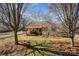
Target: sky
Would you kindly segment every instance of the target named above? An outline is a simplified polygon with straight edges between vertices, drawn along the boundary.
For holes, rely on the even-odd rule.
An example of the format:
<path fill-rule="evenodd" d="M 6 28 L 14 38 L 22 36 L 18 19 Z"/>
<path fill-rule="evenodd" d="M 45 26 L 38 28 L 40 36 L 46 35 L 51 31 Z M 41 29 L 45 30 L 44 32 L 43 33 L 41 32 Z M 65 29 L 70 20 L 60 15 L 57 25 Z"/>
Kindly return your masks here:
<path fill-rule="evenodd" d="M 30 4 L 29 4 L 24 15 L 28 16 L 26 17 L 31 17 L 31 19 L 36 20 L 38 20 L 39 16 L 37 17 L 36 15 L 39 13 L 41 13 L 46 16 L 47 15 L 48 15 L 49 11 L 48 7 L 49 8 L 47 3 L 32 3 Z M 54 10 L 53 13 L 50 13 L 51 16 L 49 17 L 51 17 L 53 21 L 57 21 L 57 15 L 56 17 Z M 55 8 L 52 9 L 55 10 Z M 41 19 L 41 18 L 40 17 L 40 19 Z"/>
<path fill-rule="evenodd" d="M 38 12 L 41 12 L 46 13 L 48 10 L 48 4 L 44 3 L 34 3 L 36 4 L 32 3 L 34 4 L 29 4 L 28 9 L 27 7 L 27 11 L 31 11 L 36 12 L 34 11 Z"/>
<path fill-rule="evenodd" d="M 45 15 L 48 11 L 48 5 L 46 4 L 39 3 L 41 4 L 37 4 L 33 7 L 34 9 L 35 10 L 39 12 L 39 11 L 44 13 Z"/>

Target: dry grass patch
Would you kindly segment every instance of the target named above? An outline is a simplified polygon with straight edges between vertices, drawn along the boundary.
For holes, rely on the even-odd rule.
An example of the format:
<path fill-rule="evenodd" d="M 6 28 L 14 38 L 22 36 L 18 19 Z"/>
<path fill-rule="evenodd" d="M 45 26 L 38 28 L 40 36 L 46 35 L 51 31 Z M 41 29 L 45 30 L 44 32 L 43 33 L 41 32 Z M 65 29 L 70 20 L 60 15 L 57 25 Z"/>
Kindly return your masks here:
<path fill-rule="evenodd" d="M 67 38 L 57 37 L 53 37 L 51 36 L 47 38 L 48 37 L 36 36 L 27 36 L 23 34 L 24 35 L 18 35 L 19 41 L 19 42 L 23 43 L 21 44 L 19 45 L 15 45 L 14 43 L 14 39 L 15 38 L 11 37 L 5 39 L 1 39 L 0 41 L 2 44 L 0 47 L 0 55 L 26 55 L 30 56 L 28 55 L 34 56 L 32 55 L 39 56 L 39 55 L 42 56 L 46 55 L 44 56 L 48 55 L 46 56 L 58 55 L 79 55 L 78 51 L 79 53 L 79 47 L 72 47 L 71 44 L 71 39 Z M 79 42 L 79 40 L 76 39 L 75 42 L 78 42 Z M 26 45 L 28 42 L 29 44 L 30 45 Z M 79 44 L 79 43 L 76 43 L 78 44 Z M 21 45 L 23 44 L 25 45 Z"/>

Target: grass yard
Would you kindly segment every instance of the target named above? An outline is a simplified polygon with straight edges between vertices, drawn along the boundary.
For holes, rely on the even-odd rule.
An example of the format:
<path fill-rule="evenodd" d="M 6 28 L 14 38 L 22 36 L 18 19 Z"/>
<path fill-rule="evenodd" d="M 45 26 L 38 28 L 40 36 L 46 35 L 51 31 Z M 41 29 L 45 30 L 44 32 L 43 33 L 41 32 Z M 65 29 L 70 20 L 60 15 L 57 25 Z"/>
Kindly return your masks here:
<path fill-rule="evenodd" d="M 69 55 L 79 55 L 79 47 L 72 47 L 71 44 L 71 40 L 68 38 L 57 37 L 53 37 L 51 36 L 47 38 L 48 37 L 36 36 L 27 36 L 23 34 L 24 35 L 18 35 L 20 45 L 19 43 L 19 45 L 15 45 L 14 42 L 14 38 L 13 37 L 1 38 L 0 39 L 0 55 L 10 55 L 14 56 L 18 55 L 18 56 L 20 55 L 25 56 L 23 55 L 30 56 L 51 56 L 62 55 L 66 55 L 64 56 Z M 78 44 L 79 40 L 77 39 L 75 39 L 75 44 L 78 45 L 79 43 Z"/>

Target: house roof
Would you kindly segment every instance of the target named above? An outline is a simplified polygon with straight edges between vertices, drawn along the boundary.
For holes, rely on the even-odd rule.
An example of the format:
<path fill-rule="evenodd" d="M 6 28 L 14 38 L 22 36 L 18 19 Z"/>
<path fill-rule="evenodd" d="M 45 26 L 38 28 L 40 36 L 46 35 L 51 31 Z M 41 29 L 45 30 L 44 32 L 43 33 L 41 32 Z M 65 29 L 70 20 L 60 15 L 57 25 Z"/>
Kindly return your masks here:
<path fill-rule="evenodd" d="M 27 25 L 26 28 L 39 28 L 51 26 L 51 24 L 47 22 L 44 21 L 38 22 L 33 21 Z"/>

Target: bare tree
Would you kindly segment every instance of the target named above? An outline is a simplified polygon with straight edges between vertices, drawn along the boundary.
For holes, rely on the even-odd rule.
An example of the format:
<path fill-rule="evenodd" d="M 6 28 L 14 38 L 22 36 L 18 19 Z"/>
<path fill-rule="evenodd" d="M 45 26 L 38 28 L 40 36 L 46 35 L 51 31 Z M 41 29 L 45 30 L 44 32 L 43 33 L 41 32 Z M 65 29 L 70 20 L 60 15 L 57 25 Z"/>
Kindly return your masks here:
<path fill-rule="evenodd" d="M 19 27 L 22 17 L 22 12 L 23 10 L 22 9 L 24 4 L 20 3 L 7 3 L 5 4 L 0 4 L 0 20 L 4 21 L 3 22 L 3 23 L 8 24 L 13 31 L 14 31 L 15 43 L 16 44 L 18 44 L 18 38 L 17 34 Z"/>
<path fill-rule="evenodd" d="M 79 14 L 78 15 L 79 11 L 79 4 L 72 3 L 74 4 L 70 3 L 66 4 L 67 3 L 63 4 L 55 4 L 56 6 L 56 11 L 57 15 L 59 18 L 59 19 L 64 26 L 64 28 L 68 29 L 68 31 L 67 31 L 69 34 L 69 36 L 72 40 L 72 46 L 74 46 L 74 39 L 75 33 L 79 26 L 78 24 L 79 22 L 79 18 L 78 20 Z M 52 7 L 52 4 L 51 5 Z"/>

